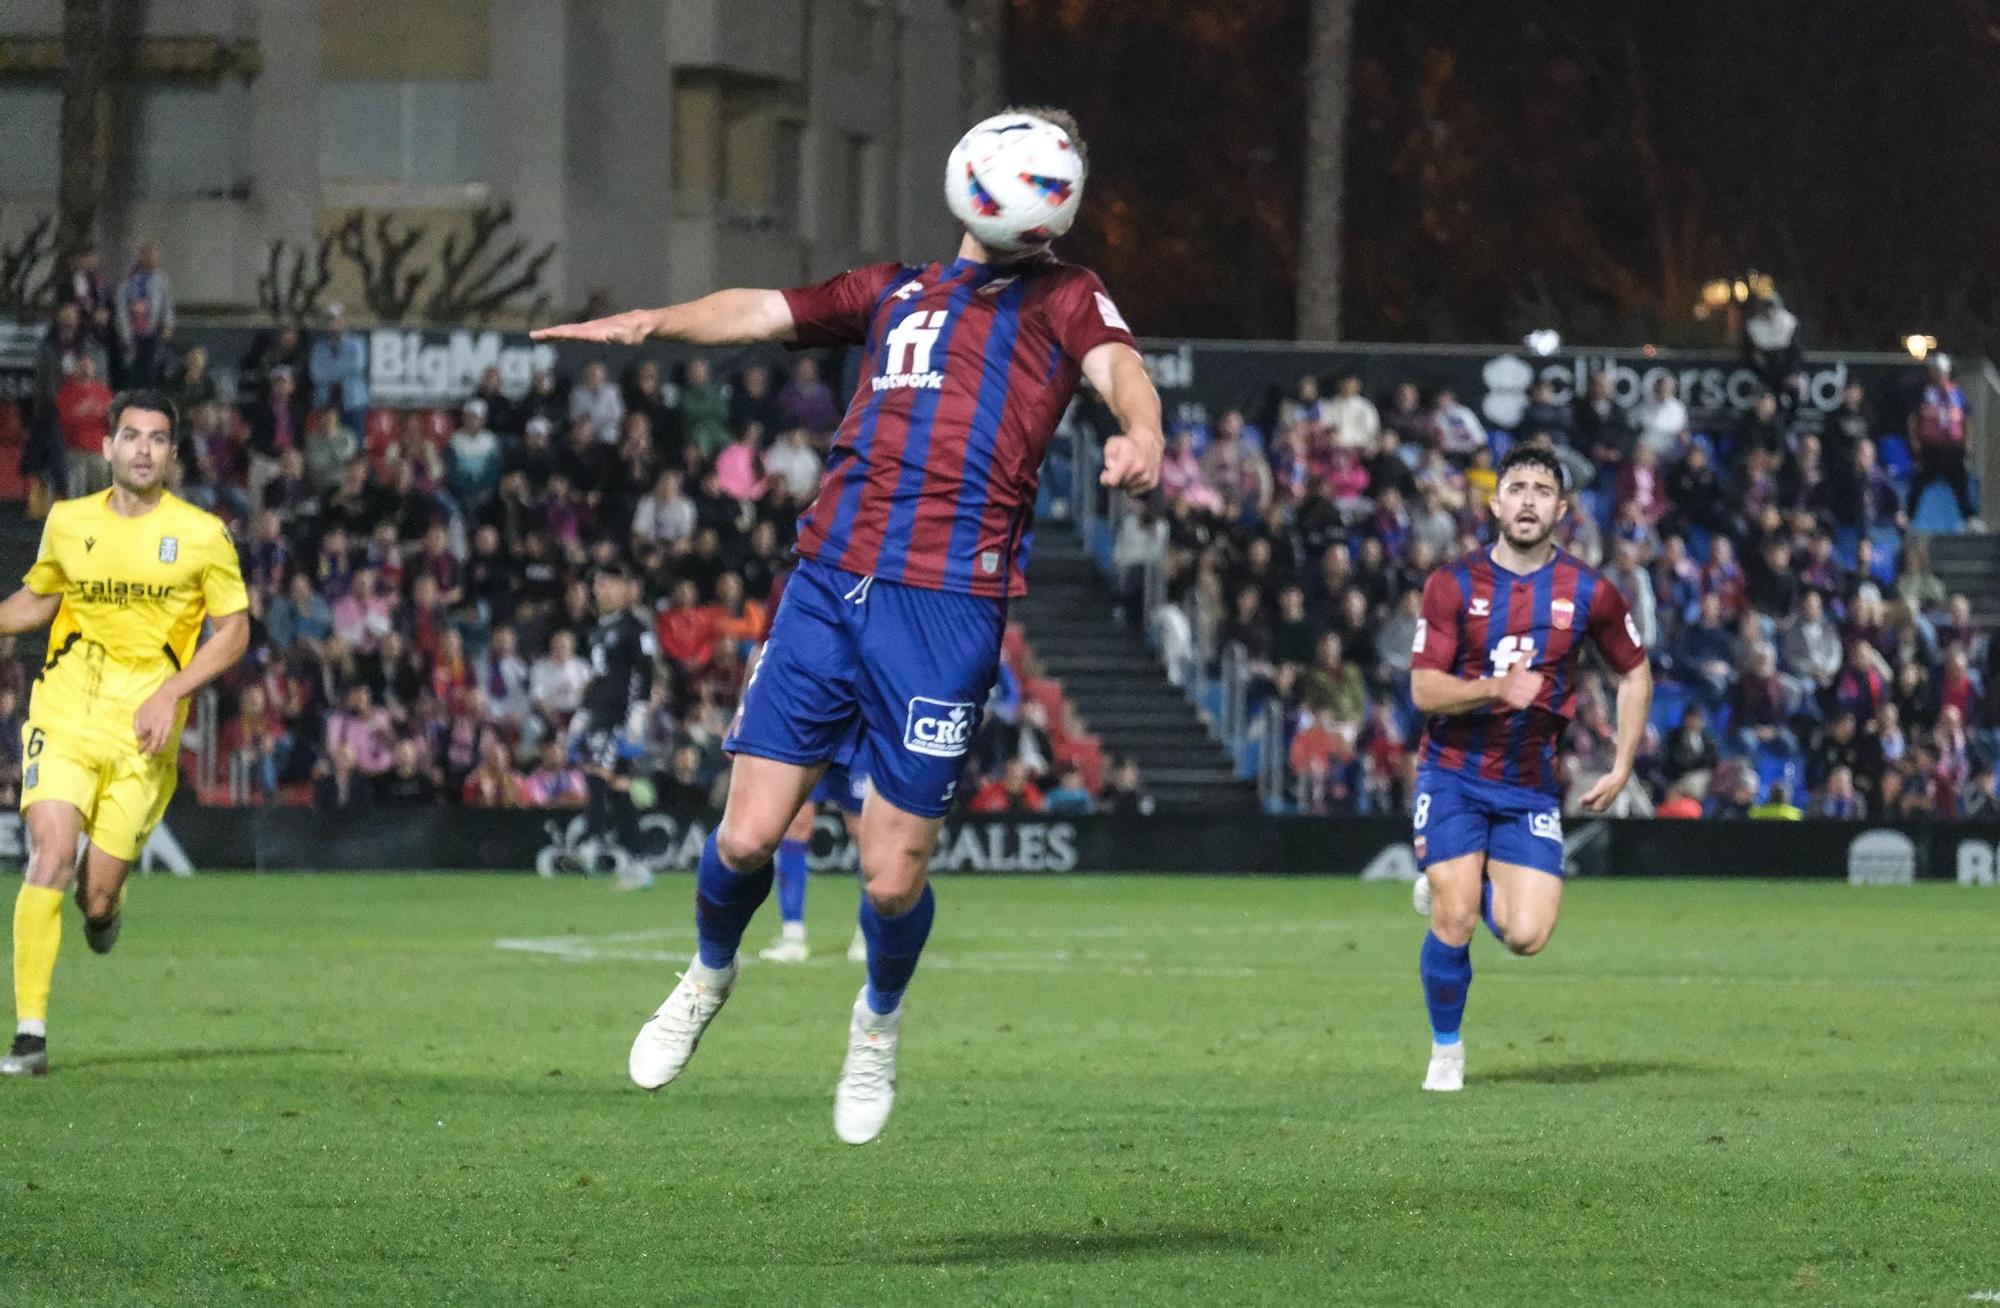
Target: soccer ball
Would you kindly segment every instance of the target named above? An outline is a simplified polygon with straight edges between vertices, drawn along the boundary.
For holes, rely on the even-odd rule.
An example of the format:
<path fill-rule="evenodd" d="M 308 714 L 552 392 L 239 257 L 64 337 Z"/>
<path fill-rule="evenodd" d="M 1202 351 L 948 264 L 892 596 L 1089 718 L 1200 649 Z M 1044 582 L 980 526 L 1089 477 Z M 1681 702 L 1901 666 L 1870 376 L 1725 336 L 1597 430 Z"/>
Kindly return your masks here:
<path fill-rule="evenodd" d="M 1070 228 L 1080 203 L 1085 179 L 1085 165 L 1069 135 L 1051 122 L 1027 113 L 1002 113 L 978 123 L 963 136 L 949 156 L 945 181 L 946 200 L 953 214 L 990 253 L 1016 255 L 1039 251 Z"/>

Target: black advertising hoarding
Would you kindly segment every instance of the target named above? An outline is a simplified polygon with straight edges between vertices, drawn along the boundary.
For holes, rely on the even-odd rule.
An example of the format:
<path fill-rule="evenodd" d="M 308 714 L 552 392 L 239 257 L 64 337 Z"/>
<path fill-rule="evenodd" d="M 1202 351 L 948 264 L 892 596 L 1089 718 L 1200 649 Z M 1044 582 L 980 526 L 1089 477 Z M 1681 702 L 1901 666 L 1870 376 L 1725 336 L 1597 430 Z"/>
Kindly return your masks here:
<path fill-rule="evenodd" d="M 1170 422 L 1207 422 L 1228 409 L 1241 409 L 1252 422 L 1266 422 L 1300 377 L 1315 376 L 1329 394 L 1334 380 L 1350 372 L 1362 377 L 1365 392 L 1383 403 L 1400 382 L 1413 381 L 1427 394 L 1446 385 L 1494 427 L 1513 428 L 1536 378 L 1553 382 L 1559 400 L 1568 401 L 1592 373 L 1609 370 L 1618 401 L 1632 404 L 1648 395 L 1655 375 L 1673 375 L 1697 425 L 1722 423 L 1752 399 L 1759 383 L 1735 355 L 1721 351 L 1563 350 L 1542 358 L 1516 346 L 1325 345 L 1151 338 L 1142 343 L 1147 367 L 1161 392 Z M 474 328 L 383 328 L 361 332 L 368 345 L 372 401 L 381 409 L 449 409 L 471 393 L 486 367 L 498 368 L 506 392 L 525 393 L 536 370 L 552 367 L 573 377 L 591 359 L 612 359 L 615 367 L 650 359 L 659 363 L 670 385 L 678 365 L 696 351 L 663 341 L 630 348 L 532 342 L 524 332 Z M 1889 430 L 1922 383 L 1922 371 L 1908 356 L 1847 352 L 1807 355 L 1804 425 L 1837 406 L 1846 381 L 1861 381 Z M 0 316 L 0 401 L 30 395 L 38 321 Z M 233 392 L 237 367 L 259 331 L 251 327 L 181 325 L 177 342 L 208 347 L 214 376 L 227 395 Z M 725 375 L 753 358 L 782 365 L 782 351 L 734 349 L 707 352 Z"/>
<path fill-rule="evenodd" d="M 1406 819 L 1164 815 L 1145 818 L 1029 816 L 955 819 L 946 823 L 932 870 L 943 875 L 1150 873 L 1213 875 L 1355 876 L 1407 880 L 1416 874 Z M 177 803 L 165 825 L 168 837 L 195 869 L 253 869 L 271 871 L 474 870 L 572 875 L 588 865 L 607 872 L 624 857 L 592 849 L 580 815 L 572 812 L 419 808 L 324 814 L 293 808 L 212 808 Z M 1871 824 L 1866 822 L 1725 820 L 1707 821 L 1569 819 L 1565 836 L 1566 861 L 1572 876 L 1843 878 L 1861 884 L 1897 884 L 1924 878 L 1992 885 L 2000 864 L 2000 823 Z M 640 861 L 655 871 L 691 871 L 709 830 L 650 813 L 644 817 Z M 809 862 L 815 872 L 852 875 L 856 852 L 840 820 L 827 814 L 815 826 Z M 0 817 L 0 861 L 20 857 L 18 816 Z"/>

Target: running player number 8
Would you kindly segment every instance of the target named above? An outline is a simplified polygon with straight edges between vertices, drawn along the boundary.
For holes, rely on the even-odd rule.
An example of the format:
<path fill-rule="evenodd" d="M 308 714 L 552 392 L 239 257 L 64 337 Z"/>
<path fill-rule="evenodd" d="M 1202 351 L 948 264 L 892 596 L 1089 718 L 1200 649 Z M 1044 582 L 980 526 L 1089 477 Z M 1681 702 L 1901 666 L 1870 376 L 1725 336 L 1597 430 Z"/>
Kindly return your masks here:
<path fill-rule="evenodd" d="M 1422 830 L 1427 822 L 1431 798 L 1430 793 L 1420 793 L 1417 798 L 1413 810 L 1413 827 L 1418 830 Z"/>
<path fill-rule="evenodd" d="M 1490 657 L 1495 678 L 1505 676 L 1513 666 L 1532 666 L 1535 654 L 1535 642 L 1531 637 L 1508 635 L 1496 645 Z"/>

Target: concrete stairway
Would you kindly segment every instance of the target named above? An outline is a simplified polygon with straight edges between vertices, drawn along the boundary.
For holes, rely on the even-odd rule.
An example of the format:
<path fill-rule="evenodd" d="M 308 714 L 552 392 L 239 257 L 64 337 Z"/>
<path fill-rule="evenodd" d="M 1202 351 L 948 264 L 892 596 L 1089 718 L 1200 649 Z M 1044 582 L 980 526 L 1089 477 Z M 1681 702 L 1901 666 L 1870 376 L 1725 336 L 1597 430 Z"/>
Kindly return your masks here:
<path fill-rule="evenodd" d="M 1239 811 L 1256 806 L 1254 784 L 1237 777 L 1230 757 L 1186 695 L 1174 685 L 1141 634 L 1113 621 L 1115 594 L 1069 524 L 1039 525 L 1029 570 L 1029 597 L 1011 608 L 1009 617 L 1021 621 L 1046 673 L 1061 682 L 1069 698 L 1110 757 L 1129 754 L 1138 760 L 1143 788 L 1162 806 L 1224 808 Z"/>

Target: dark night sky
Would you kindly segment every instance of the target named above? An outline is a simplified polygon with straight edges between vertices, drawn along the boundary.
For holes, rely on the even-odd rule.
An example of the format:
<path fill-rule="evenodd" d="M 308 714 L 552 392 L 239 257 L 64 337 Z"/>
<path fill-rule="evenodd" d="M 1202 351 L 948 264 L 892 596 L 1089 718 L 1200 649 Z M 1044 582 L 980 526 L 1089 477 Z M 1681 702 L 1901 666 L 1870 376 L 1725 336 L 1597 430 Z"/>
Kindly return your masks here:
<path fill-rule="evenodd" d="M 1996 353 L 2000 338 L 2000 0 L 1687 0 L 1671 5 L 1575 0 L 1509 0 L 1505 3 L 1356 0 L 1354 91 L 1348 129 L 1344 317 L 1350 339 L 1499 341 L 1551 322 L 1577 343 L 1716 343 L 1721 327 L 1691 316 L 1703 281 L 1753 267 L 1773 275 L 1813 345 L 1890 349 L 1909 330 L 1933 331 L 1950 348 Z M 1161 335 L 1290 336 L 1302 130 L 1306 0 L 1012 0 L 1006 83 L 1014 101 L 1067 103 L 1079 116 L 1094 153 L 1091 192 L 1066 252 L 1101 269 L 1140 330 Z"/>

